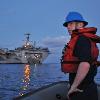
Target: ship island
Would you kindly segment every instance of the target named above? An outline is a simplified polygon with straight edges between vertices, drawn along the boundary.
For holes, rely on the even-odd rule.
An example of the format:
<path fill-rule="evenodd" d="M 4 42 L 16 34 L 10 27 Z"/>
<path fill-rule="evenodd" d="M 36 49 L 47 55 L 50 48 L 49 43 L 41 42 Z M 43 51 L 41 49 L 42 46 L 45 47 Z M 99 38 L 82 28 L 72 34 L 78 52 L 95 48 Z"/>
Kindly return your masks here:
<path fill-rule="evenodd" d="M 26 63 L 33 64 L 42 64 L 45 59 L 47 58 L 50 53 L 49 49 L 47 48 L 49 47 L 43 48 L 45 47 L 38 47 L 35 45 L 35 41 L 34 44 L 30 41 L 30 33 L 27 33 L 25 34 L 26 38 L 22 46 L 16 48 L 12 50 L 10 50 L 7 48 L 8 49 L 0 48 L 0 64 L 28 64 Z"/>

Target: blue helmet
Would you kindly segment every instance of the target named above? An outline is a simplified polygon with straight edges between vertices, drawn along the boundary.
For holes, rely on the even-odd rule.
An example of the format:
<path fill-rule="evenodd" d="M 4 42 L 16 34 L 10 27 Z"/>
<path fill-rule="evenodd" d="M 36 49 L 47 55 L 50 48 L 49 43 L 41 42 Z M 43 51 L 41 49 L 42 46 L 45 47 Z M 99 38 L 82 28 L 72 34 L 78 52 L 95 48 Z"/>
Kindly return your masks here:
<path fill-rule="evenodd" d="M 77 22 L 83 22 L 85 26 L 89 23 L 87 22 L 86 22 L 80 13 L 76 12 L 69 12 L 69 13 L 66 18 L 65 21 L 65 23 L 63 24 L 66 28 L 69 22 L 74 22 L 72 21 Z"/>

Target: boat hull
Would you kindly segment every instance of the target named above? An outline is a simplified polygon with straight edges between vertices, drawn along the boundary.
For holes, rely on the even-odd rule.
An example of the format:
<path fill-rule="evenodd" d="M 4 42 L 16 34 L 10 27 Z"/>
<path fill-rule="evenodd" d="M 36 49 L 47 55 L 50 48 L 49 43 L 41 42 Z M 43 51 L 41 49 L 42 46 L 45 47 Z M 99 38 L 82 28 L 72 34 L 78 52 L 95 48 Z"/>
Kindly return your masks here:
<path fill-rule="evenodd" d="M 69 86 L 68 82 L 62 81 L 64 82 L 57 82 L 47 86 L 45 86 L 37 90 L 33 91 L 30 92 L 22 96 L 20 96 L 13 99 L 15 100 L 66 100 L 66 95 L 68 91 L 69 87 Z M 99 99 L 97 100 L 100 100 L 100 85 L 98 85 L 98 95 Z"/>

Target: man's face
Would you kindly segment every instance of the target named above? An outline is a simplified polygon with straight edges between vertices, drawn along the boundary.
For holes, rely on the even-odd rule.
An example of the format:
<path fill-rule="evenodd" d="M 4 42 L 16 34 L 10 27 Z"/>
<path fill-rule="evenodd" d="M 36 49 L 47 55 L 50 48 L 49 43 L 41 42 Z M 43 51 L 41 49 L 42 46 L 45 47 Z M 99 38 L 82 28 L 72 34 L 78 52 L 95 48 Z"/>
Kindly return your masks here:
<path fill-rule="evenodd" d="M 67 26 L 68 31 L 71 36 L 73 30 L 83 28 L 84 27 L 84 23 L 82 22 L 69 22 Z"/>

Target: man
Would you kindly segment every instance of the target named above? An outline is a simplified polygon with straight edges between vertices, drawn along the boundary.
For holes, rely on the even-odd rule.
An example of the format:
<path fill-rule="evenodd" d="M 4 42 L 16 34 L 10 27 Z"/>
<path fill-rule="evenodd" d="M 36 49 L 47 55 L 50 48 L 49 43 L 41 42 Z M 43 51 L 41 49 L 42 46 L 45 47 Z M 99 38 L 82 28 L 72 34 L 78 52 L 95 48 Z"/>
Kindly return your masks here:
<path fill-rule="evenodd" d="M 69 78 L 70 88 L 68 92 L 67 96 L 69 100 L 98 100 L 97 91 L 97 86 L 94 81 L 94 78 L 97 72 L 97 68 L 95 62 L 97 61 L 98 55 L 98 49 L 96 45 L 96 42 L 99 41 L 98 38 L 100 39 L 97 35 L 95 35 L 97 29 L 93 27 L 88 28 L 84 27 L 89 23 L 85 21 L 80 13 L 76 12 L 70 12 L 66 18 L 66 20 L 64 24 L 63 25 L 67 28 L 69 33 L 71 36 L 71 38 L 69 42 L 65 48 L 64 49 L 62 58 L 61 63 L 62 71 L 65 73 L 69 73 Z"/>

